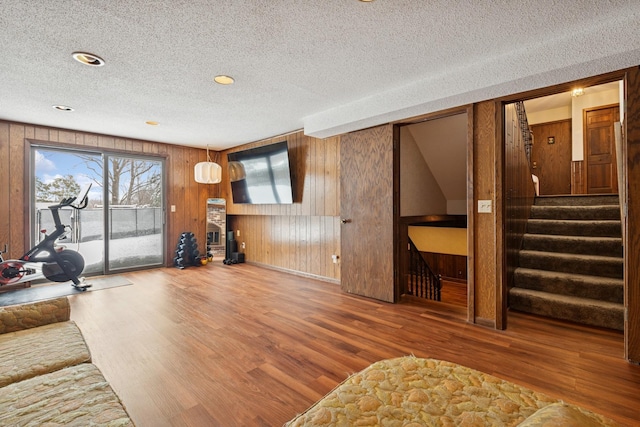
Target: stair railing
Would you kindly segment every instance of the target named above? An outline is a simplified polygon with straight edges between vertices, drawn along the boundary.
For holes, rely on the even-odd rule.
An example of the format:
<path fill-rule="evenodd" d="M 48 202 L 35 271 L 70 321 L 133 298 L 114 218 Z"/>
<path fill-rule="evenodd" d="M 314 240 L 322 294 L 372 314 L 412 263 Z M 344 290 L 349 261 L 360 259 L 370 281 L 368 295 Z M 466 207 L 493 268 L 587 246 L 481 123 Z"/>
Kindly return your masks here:
<path fill-rule="evenodd" d="M 523 237 L 526 231 L 526 227 L 535 198 L 536 192 L 533 180 L 532 153 L 532 147 L 533 139 L 526 115 L 523 101 L 505 105 L 505 168 L 503 201 L 505 215 L 504 234 L 504 241 L 506 257 L 506 282 L 508 287 L 512 287 L 514 270 L 518 266 L 519 252 L 522 247 Z M 506 132 L 507 128 L 511 132 Z"/>
<path fill-rule="evenodd" d="M 527 159 L 531 168 L 531 153 L 532 149 L 533 141 L 532 133 L 529 126 L 524 104 L 523 100 L 514 103 L 518 119 L 519 125 L 524 143 L 524 147 Z"/>
<path fill-rule="evenodd" d="M 422 255 L 410 238 L 409 241 L 409 268 L 408 275 L 407 294 L 415 297 L 437 301 L 441 301 L 441 280 L 440 276 L 435 274 L 424 259 Z"/>
<path fill-rule="evenodd" d="M 624 185 L 624 178 L 625 168 L 624 164 L 625 160 L 623 157 L 624 152 L 623 147 L 624 141 L 623 136 L 623 127 L 621 122 L 614 122 L 614 130 L 616 158 L 619 204 L 621 217 L 621 229 L 623 240 L 626 235 L 626 211 L 625 206 L 627 198 L 626 195 L 626 189 Z"/>

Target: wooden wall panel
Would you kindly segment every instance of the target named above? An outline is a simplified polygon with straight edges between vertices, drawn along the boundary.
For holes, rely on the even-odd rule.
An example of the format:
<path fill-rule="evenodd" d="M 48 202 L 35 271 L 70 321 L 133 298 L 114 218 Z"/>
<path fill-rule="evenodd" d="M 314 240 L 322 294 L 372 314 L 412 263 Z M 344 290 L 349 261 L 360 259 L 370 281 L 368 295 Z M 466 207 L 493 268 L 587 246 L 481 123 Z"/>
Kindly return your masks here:
<path fill-rule="evenodd" d="M 0 248 L 7 242 L 10 250 L 8 257 L 19 257 L 24 253 L 28 244 L 27 230 L 28 226 L 28 198 L 26 194 L 28 187 L 28 156 L 29 145 L 26 139 L 56 146 L 87 148 L 96 148 L 100 150 L 112 150 L 120 155 L 145 153 L 165 157 L 166 178 L 167 236 L 166 243 L 167 265 L 171 265 L 179 233 L 183 231 L 193 231 L 198 237 L 199 241 L 204 241 L 206 225 L 206 201 L 208 197 L 216 197 L 218 185 L 197 184 L 193 179 L 193 167 L 196 162 L 206 160 L 206 151 L 201 149 L 93 134 L 13 122 L 0 121 L 0 178 L 5 185 L 0 186 Z M 171 213 L 169 208 L 172 204 L 176 206 L 176 212 Z"/>
<path fill-rule="evenodd" d="M 238 249 L 245 253 L 245 259 L 249 262 L 272 268 L 306 276 L 318 278 L 336 284 L 340 283 L 340 264 L 333 264 L 331 254 L 339 254 L 340 246 L 340 226 L 338 217 L 295 215 L 297 216 L 271 215 L 234 215 L 227 217 L 231 227 L 235 230 L 240 230 L 241 234 L 236 238 L 239 248 L 245 242 L 245 249 Z"/>
<path fill-rule="evenodd" d="M 223 182 L 220 196 L 227 200 L 227 211 L 229 228 L 240 231 L 239 250 L 243 241 L 246 246 L 244 250 L 246 261 L 323 279 L 332 282 L 340 282 L 340 265 L 332 262 L 331 256 L 340 254 L 340 237 L 339 216 L 340 206 L 339 167 L 340 137 L 321 139 L 305 136 L 301 131 L 287 135 L 271 138 L 238 147 L 222 152 L 219 160 L 223 170 Z M 250 205 L 233 203 L 230 184 L 226 177 L 228 153 L 278 142 L 288 140 L 294 193 L 294 203 L 289 205 Z"/>
<path fill-rule="evenodd" d="M 502 303 L 500 288 L 501 284 L 503 256 L 502 251 L 502 199 L 501 194 L 502 172 L 502 156 L 497 137 L 501 122 L 498 117 L 499 111 L 498 104 L 494 101 L 486 101 L 474 105 L 473 179 L 474 185 L 473 216 L 469 237 L 473 242 L 473 261 L 474 289 L 470 294 L 474 297 L 468 306 L 474 310 L 470 315 L 469 321 L 491 327 L 500 328 L 502 320 L 497 309 Z M 477 213 L 477 200 L 492 200 L 493 208 L 492 213 Z"/>
<path fill-rule="evenodd" d="M 449 278 L 462 279 L 467 280 L 467 257 L 462 255 L 457 255 L 427 252 L 421 252 L 422 257 L 428 264 L 432 271 L 437 275 Z"/>
<path fill-rule="evenodd" d="M 7 183 L 0 185 L 0 250 L 4 250 L 5 244 L 9 246 L 11 235 L 10 236 L 11 211 L 9 208 L 11 195 L 9 182 L 11 164 L 11 160 L 9 154 L 9 143 L 10 125 L 6 122 L 0 122 L 0 183 Z"/>
<path fill-rule="evenodd" d="M 571 194 L 586 194 L 586 183 L 584 167 L 584 161 L 572 161 L 571 166 Z"/>
<path fill-rule="evenodd" d="M 626 221 L 626 235 L 624 243 L 625 249 L 625 305 L 628 311 L 628 315 L 625 324 L 625 355 L 628 360 L 640 364 L 640 270 L 638 266 L 640 262 L 640 69 L 636 67 L 627 71 L 626 80 L 626 114 L 625 119 L 626 133 L 626 198 L 628 205 Z"/>
<path fill-rule="evenodd" d="M 26 163 L 24 158 L 25 154 L 24 139 L 26 132 L 25 127 L 15 124 L 10 124 L 9 139 L 9 168 L 11 172 L 8 184 L 10 193 L 9 204 L 4 208 L 10 210 L 9 214 L 11 219 L 9 234 L 9 248 L 8 257 L 21 256 L 25 251 L 26 242 L 28 234 L 27 225 L 28 211 L 28 203 L 24 195 L 24 180 L 26 175 L 25 168 Z"/>

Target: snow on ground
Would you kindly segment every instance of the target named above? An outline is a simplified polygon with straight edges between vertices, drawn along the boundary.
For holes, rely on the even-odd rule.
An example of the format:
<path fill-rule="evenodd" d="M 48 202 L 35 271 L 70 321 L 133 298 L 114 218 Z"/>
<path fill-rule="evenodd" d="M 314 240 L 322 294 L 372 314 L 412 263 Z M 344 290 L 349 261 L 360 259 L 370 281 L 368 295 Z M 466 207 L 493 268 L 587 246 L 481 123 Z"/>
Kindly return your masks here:
<path fill-rule="evenodd" d="M 109 241 L 109 250 L 110 264 L 112 268 L 123 268 L 135 266 L 161 263 L 163 259 L 162 254 L 163 243 L 162 238 L 162 233 L 142 236 L 122 238 Z M 104 249 L 104 240 L 94 240 L 88 242 L 64 244 L 68 249 L 79 251 L 85 260 L 85 266 L 84 273 L 103 272 Z"/>

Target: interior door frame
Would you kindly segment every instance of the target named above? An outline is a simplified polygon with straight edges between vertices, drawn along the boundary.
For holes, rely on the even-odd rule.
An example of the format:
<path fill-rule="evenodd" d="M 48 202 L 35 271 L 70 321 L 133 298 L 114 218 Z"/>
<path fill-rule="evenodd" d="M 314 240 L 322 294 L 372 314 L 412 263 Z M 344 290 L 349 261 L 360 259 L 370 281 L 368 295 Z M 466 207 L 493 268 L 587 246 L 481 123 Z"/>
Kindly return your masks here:
<path fill-rule="evenodd" d="M 624 86 L 623 105 L 619 106 L 624 113 L 624 121 L 622 133 L 624 172 L 624 189 L 622 202 L 626 212 L 623 240 L 624 252 L 624 302 L 625 316 L 624 339 L 624 359 L 634 363 L 640 363 L 640 288 L 629 284 L 640 282 L 640 270 L 629 268 L 640 252 L 640 198 L 629 198 L 629 194 L 640 192 L 640 162 L 636 159 L 640 158 L 640 66 L 628 68 L 547 87 L 514 94 L 500 98 L 502 102 L 508 103 L 570 91 L 576 87 L 587 87 L 617 81 L 622 81 Z"/>
<path fill-rule="evenodd" d="M 475 243 L 473 230 L 474 226 L 474 200 L 475 200 L 473 175 L 474 167 L 474 118 L 472 105 L 462 106 L 423 115 L 400 121 L 394 122 L 394 143 L 397 148 L 394 160 L 394 167 L 396 168 L 395 191 L 397 203 L 395 216 L 394 233 L 396 237 L 395 251 L 396 277 L 396 300 L 398 300 L 402 289 L 401 278 L 407 274 L 407 265 L 403 260 L 403 255 L 406 251 L 407 240 L 403 237 L 407 232 L 407 226 L 401 221 L 400 190 L 400 128 L 412 124 L 444 118 L 455 115 L 466 114 L 467 120 L 467 148 L 466 171 L 467 193 L 467 305 L 467 322 L 475 323 L 475 279 L 474 258 Z M 437 310 L 437 305 L 431 306 Z"/>

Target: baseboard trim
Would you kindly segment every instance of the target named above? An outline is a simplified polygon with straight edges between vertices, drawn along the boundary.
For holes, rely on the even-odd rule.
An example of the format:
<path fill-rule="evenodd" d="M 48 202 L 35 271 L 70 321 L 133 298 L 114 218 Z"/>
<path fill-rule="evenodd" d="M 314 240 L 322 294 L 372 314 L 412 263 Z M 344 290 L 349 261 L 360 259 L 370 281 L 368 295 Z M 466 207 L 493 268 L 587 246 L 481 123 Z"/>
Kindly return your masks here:
<path fill-rule="evenodd" d="M 284 268 L 252 261 L 248 261 L 245 263 L 265 268 L 278 271 L 303 277 L 310 278 L 333 284 L 337 285 L 341 284 L 340 280 L 327 277 L 299 271 Z"/>
<path fill-rule="evenodd" d="M 480 326 L 487 327 L 492 329 L 496 329 L 496 321 L 492 319 L 483 318 L 479 317 L 474 318 L 474 323 Z"/>

